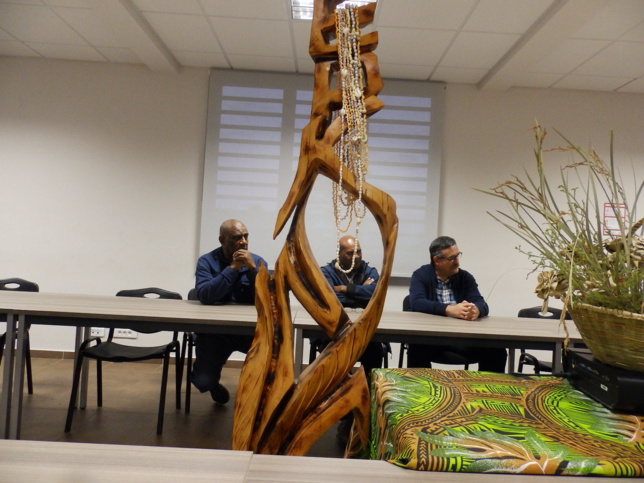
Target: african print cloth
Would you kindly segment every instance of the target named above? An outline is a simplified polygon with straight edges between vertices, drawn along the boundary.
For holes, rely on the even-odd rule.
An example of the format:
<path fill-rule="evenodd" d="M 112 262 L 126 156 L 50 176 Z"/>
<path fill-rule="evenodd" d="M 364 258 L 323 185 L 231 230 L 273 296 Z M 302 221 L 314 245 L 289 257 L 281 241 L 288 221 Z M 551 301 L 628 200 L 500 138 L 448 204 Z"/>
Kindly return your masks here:
<path fill-rule="evenodd" d="M 372 376 L 371 440 L 369 450 L 371 459 L 382 459 L 406 468 L 435 471 L 638 477 L 644 476 L 644 417 L 613 413 L 573 388 L 562 377 L 524 376 L 459 370 L 453 371 L 429 369 L 377 369 Z"/>

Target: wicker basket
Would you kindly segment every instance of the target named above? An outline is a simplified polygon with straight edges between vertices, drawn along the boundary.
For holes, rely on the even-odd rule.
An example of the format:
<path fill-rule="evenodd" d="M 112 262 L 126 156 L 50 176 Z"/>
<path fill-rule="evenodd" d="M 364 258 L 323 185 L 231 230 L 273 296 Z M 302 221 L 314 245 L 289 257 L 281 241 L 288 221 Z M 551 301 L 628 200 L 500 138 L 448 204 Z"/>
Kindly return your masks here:
<path fill-rule="evenodd" d="M 576 303 L 568 309 L 584 341 L 594 356 L 603 363 L 634 371 L 644 372 L 644 315 L 620 310 L 608 309 L 580 303 Z"/>

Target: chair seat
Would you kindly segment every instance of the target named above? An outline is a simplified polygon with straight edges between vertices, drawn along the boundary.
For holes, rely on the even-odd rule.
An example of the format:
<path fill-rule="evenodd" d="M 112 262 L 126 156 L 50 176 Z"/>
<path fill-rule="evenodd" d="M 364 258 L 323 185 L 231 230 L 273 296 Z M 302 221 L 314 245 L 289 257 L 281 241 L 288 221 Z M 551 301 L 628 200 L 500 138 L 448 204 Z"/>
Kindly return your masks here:
<path fill-rule="evenodd" d="M 104 342 L 95 346 L 85 349 L 83 355 L 86 357 L 112 362 L 122 362 L 139 361 L 153 359 L 163 359 L 167 351 L 171 350 L 173 346 L 178 346 L 178 343 L 174 342 L 166 345 L 150 347 L 130 346 L 112 342 Z"/>

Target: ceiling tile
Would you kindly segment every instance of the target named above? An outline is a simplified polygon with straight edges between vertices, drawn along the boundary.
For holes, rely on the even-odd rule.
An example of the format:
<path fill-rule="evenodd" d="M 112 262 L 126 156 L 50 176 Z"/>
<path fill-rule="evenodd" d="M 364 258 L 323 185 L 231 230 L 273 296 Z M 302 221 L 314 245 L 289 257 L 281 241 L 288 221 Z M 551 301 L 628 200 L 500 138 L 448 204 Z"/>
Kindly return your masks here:
<path fill-rule="evenodd" d="M 43 5 L 45 4 L 43 0 L 2 0 L 2 3 L 14 4 L 29 5 Z"/>
<path fill-rule="evenodd" d="M 553 73 L 536 72 L 534 73 L 526 73 L 520 76 L 520 78 L 515 83 L 515 87 L 549 88 L 563 77 L 563 74 Z"/>
<path fill-rule="evenodd" d="M 444 31 L 394 28 L 388 27 L 382 27 L 378 29 L 379 39 L 379 45 L 375 52 L 382 62 L 390 62 L 398 64 L 429 65 L 436 65 L 443 55 L 456 35 L 455 31 Z"/>
<path fill-rule="evenodd" d="M 40 55 L 28 47 L 21 42 L 13 40 L 6 40 L 2 39 L 4 40 L 0 40 L 0 55 L 15 56 L 33 57 L 37 57 Z"/>
<path fill-rule="evenodd" d="M 487 69 L 463 68 L 458 68 L 439 66 L 432 75 L 430 80 L 435 81 L 449 82 L 469 84 L 476 84 L 487 73 Z"/>
<path fill-rule="evenodd" d="M 611 41 L 603 40 L 589 40 L 569 39 L 563 43 L 560 47 L 550 53 L 543 59 L 535 62 L 531 68 L 532 72 L 541 72 L 567 74 L 609 45 Z"/>
<path fill-rule="evenodd" d="M 640 93 L 640 94 L 644 93 L 644 77 L 635 80 L 619 88 L 617 92 L 632 93 Z"/>
<path fill-rule="evenodd" d="M 86 43 L 81 37 L 68 26 L 47 7 L 19 5 L 0 4 L 0 27 L 20 40 L 33 42 L 82 45 Z"/>
<path fill-rule="evenodd" d="M 456 39 L 441 62 L 441 66 L 450 67 L 456 67 L 467 66 L 471 68 L 491 68 L 515 43 L 520 36 L 513 34 L 501 34 L 466 32 L 461 32 Z"/>
<path fill-rule="evenodd" d="M 67 8 L 60 8 L 55 11 L 64 21 L 87 41 L 92 45 L 97 46 L 126 47 L 125 43 L 122 38 L 114 34 L 114 32 L 94 11 L 89 9 Z"/>
<path fill-rule="evenodd" d="M 92 0 L 42 0 L 42 2 L 49 6 L 54 7 L 64 7 L 81 8 L 92 9 Z"/>
<path fill-rule="evenodd" d="M 432 70 L 432 66 L 416 65 L 390 64 L 378 62 L 381 75 L 384 78 L 400 79 L 419 80 L 427 80 Z"/>
<path fill-rule="evenodd" d="M 584 90 L 607 91 L 612 91 L 617 89 L 632 80 L 631 78 L 616 77 L 588 76 L 568 75 L 552 86 L 554 87 L 568 89 Z"/>
<path fill-rule="evenodd" d="M 309 45 L 311 29 L 311 21 L 296 20 L 292 21 L 293 33 L 296 55 L 298 57 L 309 57 Z"/>
<path fill-rule="evenodd" d="M 514 33 L 521 34 L 525 32 L 544 12 L 552 4 L 552 0 L 535 0 L 527 1 L 505 0 L 480 0 L 472 14 L 468 19 L 462 30 L 468 31 L 502 33 Z"/>
<path fill-rule="evenodd" d="M 206 17 L 181 14 L 144 13 L 146 18 L 161 38 L 167 47 L 173 50 L 179 50 L 203 52 L 221 52 L 221 49 L 208 23 Z"/>
<path fill-rule="evenodd" d="M 290 20 L 291 16 L 287 0 L 199 0 L 203 8 L 206 15 L 212 16 L 265 19 Z"/>
<path fill-rule="evenodd" d="M 0 40 L 15 40 L 15 37 L 2 29 L 1 27 L 0 29 Z"/>
<path fill-rule="evenodd" d="M 449 8 L 446 8 L 446 0 L 379 0 L 377 10 L 378 29 L 382 26 L 398 27 L 455 30 L 461 27 L 477 2 L 477 0 L 449 0 Z"/>
<path fill-rule="evenodd" d="M 630 42 L 614 42 L 575 70 L 573 74 L 584 75 L 591 75 L 602 76 L 608 73 L 617 77 L 627 77 L 631 79 L 639 77 L 644 74 L 644 49 L 642 43 Z"/>
<path fill-rule="evenodd" d="M 119 63 L 140 64 L 141 60 L 137 55 L 128 48 L 114 47 L 96 47 L 97 52 L 98 51 L 106 58 L 111 62 Z"/>
<path fill-rule="evenodd" d="M 644 21 L 644 2 L 641 0 L 614 0 L 607 3 L 607 6 L 577 31 L 574 36 L 575 38 L 596 39 L 605 39 L 614 40 L 619 38 L 638 24 Z"/>
<path fill-rule="evenodd" d="M 182 14 L 190 14 L 201 15 L 203 12 L 197 0 L 133 0 L 133 2 L 138 9 L 143 12 L 169 13 Z"/>
<path fill-rule="evenodd" d="M 293 71 L 295 67 L 294 62 L 292 58 L 273 57 L 262 55 L 263 56 L 241 55 L 230 55 L 229 58 L 231 64 L 234 69 L 259 70 L 285 72 Z"/>
<path fill-rule="evenodd" d="M 174 50 L 172 53 L 179 63 L 184 66 L 195 67 L 202 67 L 209 68 L 214 67 L 227 69 L 231 67 L 224 55 L 220 53 L 208 52 L 195 52 Z"/>
<path fill-rule="evenodd" d="M 247 19 L 209 17 L 221 43 L 225 53 L 235 55 L 259 55 L 275 56 L 294 55 L 290 33 L 289 22 L 272 20 L 266 21 Z"/>
<path fill-rule="evenodd" d="M 642 22 L 629 31 L 620 38 L 620 40 L 625 41 L 631 41 L 644 42 L 644 22 Z"/>
<path fill-rule="evenodd" d="M 26 44 L 40 54 L 48 58 L 59 59 L 105 62 L 107 60 L 95 49 L 88 45 L 69 45 L 55 44 L 35 43 L 31 42 Z"/>

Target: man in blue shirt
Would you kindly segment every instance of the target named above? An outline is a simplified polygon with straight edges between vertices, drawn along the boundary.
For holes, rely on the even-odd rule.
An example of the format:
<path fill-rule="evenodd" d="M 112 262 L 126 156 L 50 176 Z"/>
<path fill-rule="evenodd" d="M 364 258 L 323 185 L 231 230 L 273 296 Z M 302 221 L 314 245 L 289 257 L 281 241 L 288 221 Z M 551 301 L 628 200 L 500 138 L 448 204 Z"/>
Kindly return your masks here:
<path fill-rule="evenodd" d="M 242 222 L 230 219 L 221 224 L 219 237 L 220 247 L 200 257 L 197 264 L 195 289 L 199 300 L 204 304 L 226 304 L 231 303 L 254 304 L 255 296 L 255 279 L 261 263 L 267 265 L 264 259 L 248 250 L 248 231 Z M 223 366 L 234 351 L 247 353 L 252 342 L 253 336 L 197 333 L 195 344 L 196 357 L 192 372 L 192 382 L 201 393 L 209 391 L 213 400 L 219 404 L 227 403 L 230 397 L 227 389 L 219 382 Z"/>
<path fill-rule="evenodd" d="M 375 290 L 379 277 L 378 271 L 362 260 L 362 251 L 359 243 L 353 236 L 345 236 L 339 239 L 339 258 L 320 268 L 341 303 L 346 308 L 366 308 Z M 387 346 L 380 342 L 371 341 L 359 359 L 369 381 L 372 369 L 381 367 L 383 358 L 387 355 Z M 345 443 L 348 439 L 353 419 L 350 413 L 342 419 L 338 427 L 337 437 Z M 311 342 L 318 343 L 322 349 L 331 341 L 325 337 Z"/>
<path fill-rule="evenodd" d="M 430 244 L 431 264 L 422 266 L 412 274 L 410 285 L 410 307 L 413 311 L 474 321 L 489 314 L 489 309 L 474 278 L 470 273 L 460 269 L 460 258 L 462 254 L 453 238 L 446 236 L 440 236 Z M 478 362 L 480 371 L 504 372 L 507 355 L 505 349 L 457 345 L 435 345 L 409 344 L 408 353 L 408 367 L 431 367 L 431 360 L 438 362 L 451 352 L 465 357 L 472 362 Z"/>
<path fill-rule="evenodd" d="M 334 290 L 339 300 L 345 308 L 366 308 L 375 290 L 379 277 L 378 271 L 362 260 L 362 251 L 359 243 L 351 236 L 344 236 L 339 241 L 340 246 L 339 258 L 320 268 L 329 284 Z M 383 356 L 383 344 L 379 342 L 371 342 L 367 347 L 359 360 L 364 368 L 368 379 L 373 368 L 381 368 Z M 353 270 L 351 266 L 355 254 L 355 260 Z M 328 339 L 323 341 L 328 343 Z"/>

